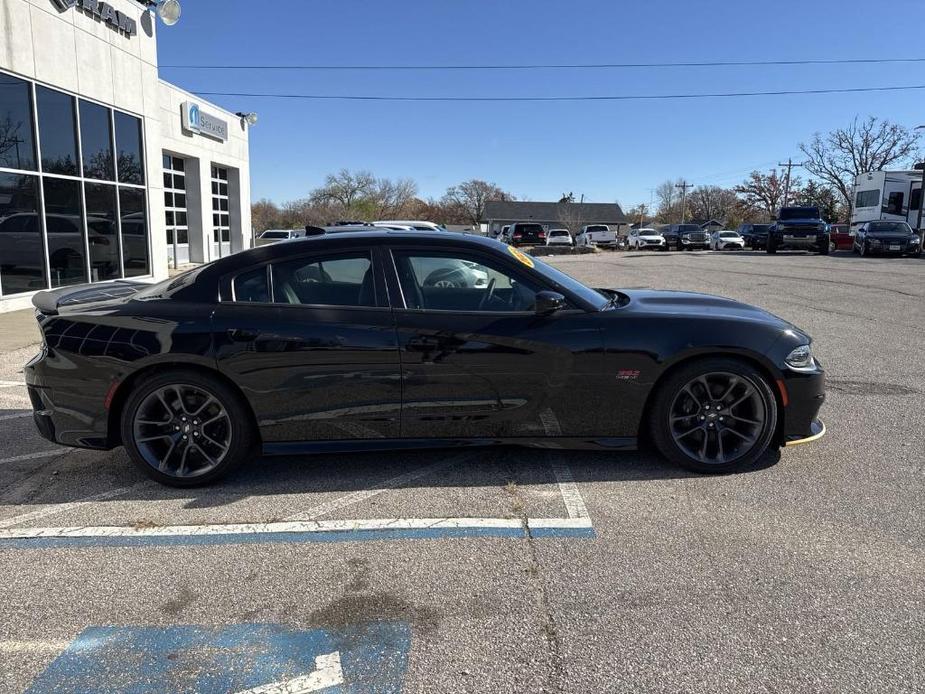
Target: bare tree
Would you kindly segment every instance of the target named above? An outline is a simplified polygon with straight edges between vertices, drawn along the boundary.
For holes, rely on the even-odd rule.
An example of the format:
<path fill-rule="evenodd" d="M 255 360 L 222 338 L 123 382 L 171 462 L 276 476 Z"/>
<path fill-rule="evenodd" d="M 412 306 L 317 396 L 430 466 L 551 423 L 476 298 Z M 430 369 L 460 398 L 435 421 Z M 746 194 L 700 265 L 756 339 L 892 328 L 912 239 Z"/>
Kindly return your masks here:
<path fill-rule="evenodd" d="M 917 158 L 918 134 L 903 126 L 871 116 L 863 121 L 856 117 L 848 127 L 834 130 L 823 136 L 817 132 L 808 143 L 801 144 L 800 148 L 807 158 L 805 168 L 814 176 L 833 187 L 840 195 L 846 206 L 850 207 L 855 179 L 860 174 L 884 169 L 892 165 L 910 162 Z"/>
<path fill-rule="evenodd" d="M 335 202 L 339 207 L 339 213 L 345 216 L 351 216 L 356 213 L 358 204 L 364 199 L 368 199 L 376 184 L 376 178 L 369 171 L 359 171 L 355 174 L 346 169 L 342 169 L 337 173 L 328 175 L 323 186 L 313 191 L 310 197 L 313 202 Z"/>
<path fill-rule="evenodd" d="M 725 222 L 732 212 L 737 203 L 736 191 L 719 187 L 720 186 L 700 186 L 693 190 L 688 199 L 688 204 L 691 218 L 709 220 L 713 219 Z"/>
<path fill-rule="evenodd" d="M 479 179 L 472 179 L 451 187 L 447 190 L 442 202 L 449 207 L 454 207 L 474 226 L 478 226 L 484 219 L 485 203 L 490 200 L 515 200 L 514 196 L 504 191 L 496 185 Z"/>
<path fill-rule="evenodd" d="M 563 196 L 557 206 L 557 214 L 558 220 L 562 227 L 568 229 L 573 235 L 577 234 L 586 223 L 583 212 L 583 205 L 579 203 L 574 203 L 574 196 Z"/>
<path fill-rule="evenodd" d="M 680 195 L 675 186 L 675 181 L 666 180 L 656 188 L 655 193 L 658 204 L 656 215 L 658 221 L 665 223 L 670 223 L 674 217 L 680 203 Z"/>
<path fill-rule="evenodd" d="M 413 180 L 406 178 L 393 181 L 386 178 L 377 179 L 370 192 L 370 201 L 374 210 L 373 218 L 384 219 L 400 217 L 417 194 L 417 185 Z"/>
<path fill-rule="evenodd" d="M 735 190 L 747 207 L 753 208 L 758 210 L 770 219 L 776 218 L 777 212 L 783 201 L 786 185 L 785 176 L 779 175 L 777 169 L 772 169 L 767 175 L 754 170 L 742 185 L 737 186 Z M 801 184 L 799 177 L 791 177 L 791 190 L 799 189 Z"/>

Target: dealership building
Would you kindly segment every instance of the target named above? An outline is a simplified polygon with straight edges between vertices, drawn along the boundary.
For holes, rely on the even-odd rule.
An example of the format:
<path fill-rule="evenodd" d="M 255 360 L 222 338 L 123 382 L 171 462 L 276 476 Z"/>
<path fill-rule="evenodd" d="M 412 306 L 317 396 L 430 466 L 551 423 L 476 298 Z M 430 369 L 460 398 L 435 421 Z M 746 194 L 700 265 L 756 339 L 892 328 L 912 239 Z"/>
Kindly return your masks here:
<path fill-rule="evenodd" d="M 208 261 L 251 246 L 248 119 L 204 101 L 159 78 L 156 39 L 157 18 L 144 3 L 127 0 L 0 0 L 0 312 L 29 307 L 32 294 L 44 289 L 125 279 L 155 281 L 168 277 L 169 268 Z"/>

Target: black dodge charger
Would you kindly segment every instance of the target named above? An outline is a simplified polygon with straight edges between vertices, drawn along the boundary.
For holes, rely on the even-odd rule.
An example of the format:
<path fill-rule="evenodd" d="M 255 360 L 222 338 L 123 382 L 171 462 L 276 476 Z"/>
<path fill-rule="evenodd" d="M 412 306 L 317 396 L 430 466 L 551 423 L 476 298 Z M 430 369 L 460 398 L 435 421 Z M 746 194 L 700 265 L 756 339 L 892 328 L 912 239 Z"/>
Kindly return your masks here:
<path fill-rule="evenodd" d="M 39 293 L 33 301 L 45 342 L 25 370 L 36 425 L 47 439 L 63 445 L 100 449 L 123 445 L 140 469 L 164 484 L 187 486 L 212 481 L 259 455 L 498 444 L 625 451 L 646 437 L 672 462 L 702 472 L 725 471 L 754 462 L 770 448 L 818 438 L 825 430 L 816 417 L 824 398 L 824 373 L 812 355 L 810 338 L 791 324 L 763 310 L 728 299 L 697 293 L 589 288 L 560 271 L 498 241 L 465 235 L 378 231 L 321 235 L 237 253 L 156 285 L 123 282 Z M 430 282 L 435 273 L 471 276 L 472 282 Z"/>

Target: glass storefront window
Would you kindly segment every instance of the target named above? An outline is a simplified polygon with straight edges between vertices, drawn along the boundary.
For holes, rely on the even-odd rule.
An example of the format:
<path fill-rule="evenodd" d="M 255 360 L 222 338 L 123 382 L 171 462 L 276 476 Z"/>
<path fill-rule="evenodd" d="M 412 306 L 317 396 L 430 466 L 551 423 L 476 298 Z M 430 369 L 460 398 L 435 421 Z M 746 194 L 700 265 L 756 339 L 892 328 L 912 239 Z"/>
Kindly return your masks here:
<path fill-rule="evenodd" d="M 74 98 L 64 93 L 37 85 L 36 92 L 42 167 L 43 172 L 75 176 L 79 176 L 78 151 Z"/>
<path fill-rule="evenodd" d="M 145 190 L 120 186 L 119 193 L 121 215 L 122 237 L 121 235 L 124 272 L 125 277 L 150 275 L 147 236 L 148 238 Z"/>
<path fill-rule="evenodd" d="M 87 182 L 85 186 L 85 192 L 89 249 L 90 253 L 91 281 L 115 279 L 120 278 L 120 259 L 116 203 L 116 186 Z"/>
<path fill-rule="evenodd" d="M 28 82 L 0 73 L 0 167 L 24 170 L 35 170 L 36 165 L 32 121 L 31 88 Z"/>
<path fill-rule="evenodd" d="M 119 181 L 123 183 L 143 184 L 145 180 L 144 173 L 144 163 L 142 149 L 141 122 L 138 118 L 116 111 L 114 117 L 117 150 L 118 154 L 117 165 Z"/>
<path fill-rule="evenodd" d="M 88 282 L 87 275 L 80 182 L 71 180 L 54 178 L 45 178 L 43 182 L 45 201 L 45 215 L 51 283 L 52 288 Z"/>
<path fill-rule="evenodd" d="M 138 117 L 0 72 L 0 297 L 52 288 L 151 274 L 143 123 Z M 186 226 L 186 207 L 176 210 L 178 225 Z M 185 206 L 185 195 L 181 188 L 173 204 Z M 183 177 L 183 161 L 178 159 L 179 176 Z M 186 229 L 176 237 L 186 239 Z"/>
<path fill-rule="evenodd" d="M 44 248 L 38 206 L 38 177 L 18 174 L 0 173 L 0 289 L 4 295 L 45 289 L 47 285 Z"/>
<path fill-rule="evenodd" d="M 79 108 L 80 112 L 80 127 L 82 151 L 84 177 L 111 181 L 115 180 L 109 109 L 99 105 L 81 100 Z"/>

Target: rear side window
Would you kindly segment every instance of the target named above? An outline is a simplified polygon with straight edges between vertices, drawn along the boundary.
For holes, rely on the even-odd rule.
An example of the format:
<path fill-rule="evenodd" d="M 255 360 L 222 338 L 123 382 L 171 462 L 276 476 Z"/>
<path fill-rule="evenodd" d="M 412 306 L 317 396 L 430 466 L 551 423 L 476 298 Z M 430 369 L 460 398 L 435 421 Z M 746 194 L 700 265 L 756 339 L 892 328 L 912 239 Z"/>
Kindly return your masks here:
<path fill-rule="evenodd" d="M 333 256 L 325 258 L 318 257 L 297 259 L 273 264 L 271 268 L 274 303 L 291 304 L 360 307 L 376 307 L 375 285 L 370 255 L 363 253 Z"/>
<path fill-rule="evenodd" d="M 268 285 L 267 266 L 263 265 L 255 269 L 245 272 L 236 276 L 233 281 L 234 300 L 238 302 L 247 302 L 270 303 L 270 295 Z"/>

